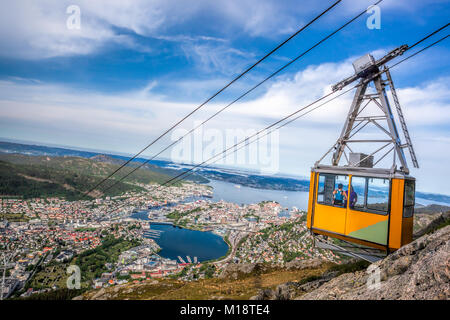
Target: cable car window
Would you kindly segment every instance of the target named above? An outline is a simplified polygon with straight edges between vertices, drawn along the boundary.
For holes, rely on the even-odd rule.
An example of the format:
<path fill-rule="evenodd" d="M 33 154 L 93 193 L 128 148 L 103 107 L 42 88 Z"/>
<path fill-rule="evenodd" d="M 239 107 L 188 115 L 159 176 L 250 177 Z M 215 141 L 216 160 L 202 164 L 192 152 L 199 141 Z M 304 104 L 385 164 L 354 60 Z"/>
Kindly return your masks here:
<path fill-rule="evenodd" d="M 317 203 L 342 207 L 344 207 L 346 203 L 346 190 L 348 186 L 348 176 L 344 175 L 324 174 L 320 174 L 318 184 Z"/>
<path fill-rule="evenodd" d="M 324 191 L 325 181 L 325 177 L 324 175 L 320 175 L 319 177 L 318 186 L 318 191 L 317 202 L 319 203 L 323 203 L 324 201 Z"/>
<path fill-rule="evenodd" d="M 367 208 L 373 210 L 387 212 L 389 204 L 389 196 L 390 186 L 389 179 L 372 178 L 368 178 L 367 195 Z"/>
<path fill-rule="evenodd" d="M 414 211 L 415 199 L 415 181 L 413 180 L 405 180 L 404 199 L 404 206 L 403 217 L 407 218 L 413 216 Z"/>
<path fill-rule="evenodd" d="M 367 179 L 362 177 L 354 177 L 353 175 L 352 180 L 349 201 L 349 207 L 352 209 L 364 208 L 365 206 L 365 201 L 366 187 Z"/>
<path fill-rule="evenodd" d="M 405 180 L 405 206 L 414 206 L 415 202 L 415 181 L 411 180 Z"/>

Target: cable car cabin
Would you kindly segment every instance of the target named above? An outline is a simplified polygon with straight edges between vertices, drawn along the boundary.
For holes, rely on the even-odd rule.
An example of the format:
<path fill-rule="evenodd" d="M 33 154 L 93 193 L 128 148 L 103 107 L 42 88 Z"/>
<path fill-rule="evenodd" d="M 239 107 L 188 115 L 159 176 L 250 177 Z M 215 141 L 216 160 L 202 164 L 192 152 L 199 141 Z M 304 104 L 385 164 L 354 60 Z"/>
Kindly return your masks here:
<path fill-rule="evenodd" d="M 352 82 L 359 81 L 343 128 L 339 137 L 331 148 L 316 162 L 311 174 L 307 224 L 313 235 L 321 235 L 346 241 L 345 247 L 329 241 L 322 241 L 318 236 L 317 247 L 339 251 L 355 257 L 365 259 L 372 262 L 383 254 L 396 250 L 412 241 L 413 221 L 415 194 L 415 179 L 409 175 L 409 170 L 404 151 L 408 149 L 415 169 L 419 166 L 391 75 L 385 64 L 392 59 L 402 54 L 408 47 L 404 45 L 395 49 L 377 61 L 369 53 L 353 62 L 355 73 L 332 87 L 333 91 L 340 90 Z M 389 88 L 398 117 L 393 114 L 386 88 Z M 406 143 L 402 143 L 402 138 L 397 128 L 396 118 L 399 122 Z M 321 164 L 329 156 L 332 165 Z M 348 162 L 344 165 L 340 165 L 344 157 Z M 391 166 L 388 155 L 393 155 Z M 358 251 L 346 250 L 350 247 Z M 370 154 L 362 153 L 370 150 Z"/>
<path fill-rule="evenodd" d="M 310 184 L 307 226 L 314 235 L 324 235 L 380 250 L 389 253 L 412 241 L 414 204 L 415 200 L 415 178 L 398 171 L 393 173 L 389 170 L 374 168 L 368 168 L 325 166 L 312 168 Z"/>

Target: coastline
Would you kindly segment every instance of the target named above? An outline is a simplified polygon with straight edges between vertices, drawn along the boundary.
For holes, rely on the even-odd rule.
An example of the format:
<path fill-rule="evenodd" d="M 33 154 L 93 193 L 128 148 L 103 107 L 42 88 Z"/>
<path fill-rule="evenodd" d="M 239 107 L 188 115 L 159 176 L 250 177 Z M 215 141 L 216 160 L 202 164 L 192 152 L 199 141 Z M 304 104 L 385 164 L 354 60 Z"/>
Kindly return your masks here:
<path fill-rule="evenodd" d="M 164 223 L 164 222 L 160 223 L 157 221 L 143 220 L 145 219 L 130 216 L 130 218 L 134 219 L 138 221 L 144 221 L 150 224 L 163 225 L 169 225 L 176 228 L 200 232 L 204 233 L 208 233 L 218 237 L 223 241 L 224 241 L 227 246 L 227 252 L 223 255 L 215 259 L 204 260 L 198 263 L 210 263 L 216 261 L 222 260 L 227 258 L 232 251 L 232 246 L 227 236 L 228 235 L 223 236 L 212 231 L 206 231 L 202 229 L 192 227 L 192 226 L 181 225 L 170 219 L 165 222 L 170 222 L 171 224 Z M 160 251 L 165 249 L 155 240 L 155 241 L 161 249 L 158 252 L 158 257 Z M 168 258 L 162 257 L 162 258 L 176 260 L 178 259 Z"/>
<path fill-rule="evenodd" d="M 220 263 L 222 259 L 223 260 L 224 260 L 230 257 L 229 256 L 233 251 L 233 247 L 228 238 L 227 235 L 223 236 L 212 231 L 206 231 L 186 226 L 181 226 L 172 221 L 172 225 L 179 228 L 184 229 L 203 232 L 208 232 L 220 237 L 227 244 L 228 248 L 227 252 L 222 256 L 218 258 L 214 259 L 206 260 L 200 263 L 204 264 L 209 263 L 215 263 L 213 264 Z"/>

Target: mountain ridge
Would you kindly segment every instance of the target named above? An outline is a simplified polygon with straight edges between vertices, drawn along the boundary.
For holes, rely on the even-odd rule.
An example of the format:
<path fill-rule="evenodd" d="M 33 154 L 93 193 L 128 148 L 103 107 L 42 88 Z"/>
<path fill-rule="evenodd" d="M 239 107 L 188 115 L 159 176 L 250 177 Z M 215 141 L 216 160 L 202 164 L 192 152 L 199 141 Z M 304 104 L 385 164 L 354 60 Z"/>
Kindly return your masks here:
<path fill-rule="evenodd" d="M 86 158 L 68 156 L 62 157 L 34 156 L 19 154 L 0 154 L 0 196 L 16 196 L 28 198 L 41 197 L 64 197 L 69 200 L 78 200 L 83 198 L 84 193 L 116 169 L 119 165 L 101 162 Z M 125 181 L 118 182 L 114 179 L 110 180 L 106 186 L 111 185 L 110 189 L 105 191 L 95 190 L 88 196 L 99 197 L 106 195 L 111 196 L 119 195 L 127 191 L 143 191 L 143 189 L 134 183 L 161 183 L 167 180 L 170 176 L 148 170 L 139 169 L 139 174 L 131 176 Z M 133 168 L 124 168 L 124 174 Z"/>

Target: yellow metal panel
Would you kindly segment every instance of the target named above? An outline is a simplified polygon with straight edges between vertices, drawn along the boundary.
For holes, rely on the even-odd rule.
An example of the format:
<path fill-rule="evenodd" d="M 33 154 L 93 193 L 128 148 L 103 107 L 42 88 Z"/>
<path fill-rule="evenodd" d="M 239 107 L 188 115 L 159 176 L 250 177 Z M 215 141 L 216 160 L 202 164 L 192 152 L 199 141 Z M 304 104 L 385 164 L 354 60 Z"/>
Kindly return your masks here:
<path fill-rule="evenodd" d="M 360 211 L 349 209 L 348 211 L 346 227 L 345 234 L 349 234 L 350 233 L 369 226 L 379 222 L 388 220 L 388 216 L 384 215 Z"/>
<path fill-rule="evenodd" d="M 308 209 L 307 214 L 307 228 L 311 228 L 311 224 L 312 210 L 314 203 L 313 203 L 314 198 L 313 193 L 314 195 L 314 187 L 316 186 L 315 177 L 315 172 L 311 172 L 310 182 L 309 193 Z"/>
<path fill-rule="evenodd" d="M 389 248 L 393 249 L 397 249 L 401 247 L 402 241 L 402 225 L 403 205 L 404 179 L 396 179 L 392 179 L 391 204 L 390 220 L 389 241 Z"/>
<path fill-rule="evenodd" d="M 385 251 L 386 247 L 382 245 L 378 245 L 373 243 L 362 240 L 347 237 L 347 236 L 336 234 L 321 230 L 315 229 L 313 229 L 314 233 L 316 234 L 320 234 L 324 235 L 343 240 L 347 241 L 366 246 Z"/>
<path fill-rule="evenodd" d="M 375 237 L 371 236 L 370 233 L 366 236 L 361 236 L 361 239 L 369 241 L 376 242 L 382 244 L 387 244 L 388 222 L 388 215 L 383 215 L 372 213 L 348 209 L 345 233 L 346 235 L 355 236 L 353 233 L 363 230 L 368 230 L 378 224 L 378 226 L 382 226 L 383 230 L 379 228 L 376 229 L 379 234 Z"/>
<path fill-rule="evenodd" d="M 314 215 L 313 227 L 320 229 L 342 234 L 345 233 L 346 213 L 347 210 L 344 208 L 329 206 L 327 205 L 315 204 Z"/>

